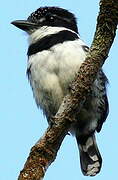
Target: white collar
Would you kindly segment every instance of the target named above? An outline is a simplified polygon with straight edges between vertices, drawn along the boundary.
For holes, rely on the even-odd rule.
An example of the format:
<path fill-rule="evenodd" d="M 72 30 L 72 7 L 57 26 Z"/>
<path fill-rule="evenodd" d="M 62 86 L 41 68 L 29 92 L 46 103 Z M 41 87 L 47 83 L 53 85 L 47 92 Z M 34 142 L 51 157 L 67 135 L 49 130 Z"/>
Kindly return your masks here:
<path fill-rule="evenodd" d="M 71 31 L 69 32 L 75 33 L 79 38 L 79 36 L 80 35 L 75 32 L 67 28 L 63 27 L 57 27 L 47 26 L 43 26 L 39 29 L 38 29 L 30 35 L 28 40 L 29 42 L 29 44 L 35 43 L 37 40 L 41 39 L 46 36 L 48 35 L 55 34 L 61 31 L 66 30 Z"/>

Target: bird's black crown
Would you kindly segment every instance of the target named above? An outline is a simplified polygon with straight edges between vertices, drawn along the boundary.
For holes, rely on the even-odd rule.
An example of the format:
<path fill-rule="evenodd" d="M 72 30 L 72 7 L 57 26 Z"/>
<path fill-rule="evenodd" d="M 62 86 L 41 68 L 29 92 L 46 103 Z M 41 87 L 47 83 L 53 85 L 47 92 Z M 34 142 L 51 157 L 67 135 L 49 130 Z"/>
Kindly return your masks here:
<path fill-rule="evenodd" d="M 29 16 L 27 20 L 30 22 L 38 24 L 42 26 L 46 25 L 48 26 L 52 26 L 65 27 L 70 29 L 76 32 L 77 34 L 78 32 L 77 25 L 75 16 L 72 13 L 65 9 L 57 7 L 41 7 L 38 9 Z M 42 22 L 41 20 L 42 18 Z"/>

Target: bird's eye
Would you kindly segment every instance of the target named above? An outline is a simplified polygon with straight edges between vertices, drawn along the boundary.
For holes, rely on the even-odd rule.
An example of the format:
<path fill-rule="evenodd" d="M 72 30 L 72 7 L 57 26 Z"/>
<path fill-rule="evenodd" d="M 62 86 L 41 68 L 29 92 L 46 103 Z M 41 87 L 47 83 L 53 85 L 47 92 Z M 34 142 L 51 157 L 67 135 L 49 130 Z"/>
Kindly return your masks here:
<path fill-rule="evenodd" d="M 51 13 L 47 13 L 45 17 L 47 21 L 54 21 L 54 17 Z"/>

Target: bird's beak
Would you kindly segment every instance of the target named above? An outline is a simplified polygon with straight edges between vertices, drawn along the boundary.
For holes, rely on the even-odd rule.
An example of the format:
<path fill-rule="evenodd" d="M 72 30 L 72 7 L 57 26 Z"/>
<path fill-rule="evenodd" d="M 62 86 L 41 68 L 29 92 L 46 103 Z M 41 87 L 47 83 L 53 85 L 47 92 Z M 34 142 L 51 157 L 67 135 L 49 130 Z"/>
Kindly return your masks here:
<path fill-rule="evenodd" d="M 30 22 L 26 20 L 16 20 L 10 23 L 14 25 L 18 28 L 20 28 L 20 29 L 25 31 L 28 32 L 36 28 L 37 26 L 37 24 Z"/>

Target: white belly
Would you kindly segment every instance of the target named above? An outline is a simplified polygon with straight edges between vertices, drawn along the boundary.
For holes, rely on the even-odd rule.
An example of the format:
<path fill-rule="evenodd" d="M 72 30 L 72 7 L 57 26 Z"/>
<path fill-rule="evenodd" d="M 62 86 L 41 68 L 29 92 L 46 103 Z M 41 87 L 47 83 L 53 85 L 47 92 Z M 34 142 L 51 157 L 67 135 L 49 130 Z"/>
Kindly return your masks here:
<path fill-rule="evenodd" d="M 81 65 L 84 60 L 86 55 L 81 45 L 85 45 L 80 39 L 79 40 L 73 41 L 69 41 L 62 44 L 53 46 L 50 50 L 45 50 L 36 54 L 31 56 L 29 59 L 28 63 L 28 67 L 30 67 L 31 75 L 30 81 L 33 89 L 35 99 L 36 99 L 37 104 L 44 108 L 44 104 L 46 106 L 48 102 L 48 100 L 50 101 L 51 100 L 53 105 L 58 109 L 60 105 L 65 94 L 67 94 L 68 90 L 68 86 L 70 82 L 74 79 L 76 73 L 79 69 Z"/>

